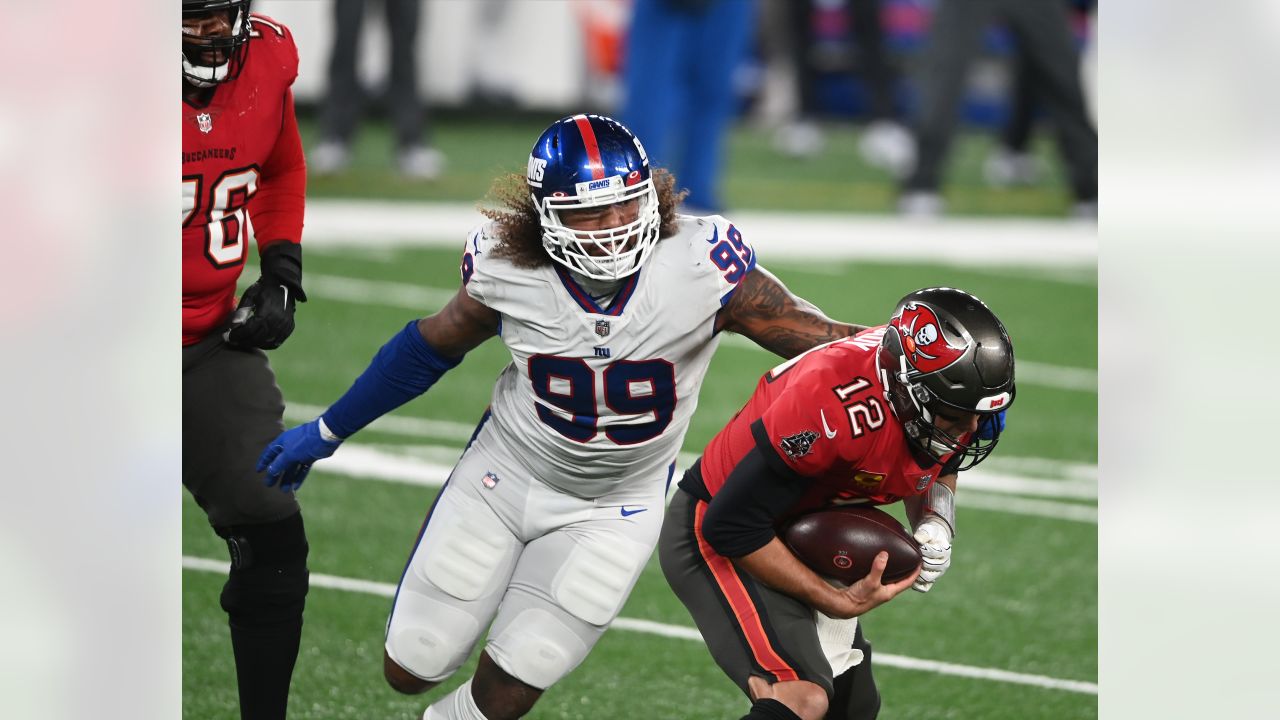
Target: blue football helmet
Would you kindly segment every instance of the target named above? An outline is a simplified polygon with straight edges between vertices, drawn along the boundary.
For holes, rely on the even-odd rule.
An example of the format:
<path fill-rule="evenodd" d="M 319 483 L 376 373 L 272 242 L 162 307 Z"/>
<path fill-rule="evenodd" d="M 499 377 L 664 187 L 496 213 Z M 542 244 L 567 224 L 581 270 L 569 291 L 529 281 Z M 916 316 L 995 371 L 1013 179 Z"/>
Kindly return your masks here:
<path fill-rule="evenodd" d="M 243 67 L 248 49 L 252 27 L 249 14 L 251 0 L 183 0 L 183 20 L 182 61 L 183 77 L 195 87 L 209 87 L 236 79 Z M 187 20 L 201 20 L 218 15 L 224 19 L 228 30 L 226 34 L 198 36 L 185 25 Z"/>
<path fill-rule="evenodd" d="M 628 276 L 638 270 L 657 244 L 661 223 L 658 200 L 646 154 L 639 140 L 622 124 L 605 116 L 580 114 L 559 119 L 541 134 L 530 153 L 526 178 L 541 221 L 543 245 L 553 260 L 590 279 L 610 281 Z M 564 224 L 561 212 L 634 201 L 638 203 L 637 219 L 615 227 L 596 230 L 577 230 Z"/>

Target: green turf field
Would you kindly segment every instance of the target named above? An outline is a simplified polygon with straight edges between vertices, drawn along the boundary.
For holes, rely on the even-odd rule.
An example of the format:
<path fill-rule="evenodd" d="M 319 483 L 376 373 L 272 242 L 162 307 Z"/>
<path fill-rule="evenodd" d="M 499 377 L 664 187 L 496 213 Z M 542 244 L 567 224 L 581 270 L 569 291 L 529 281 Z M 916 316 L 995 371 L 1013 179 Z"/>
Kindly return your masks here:
<path fill-rule="evenodd" d="M 1009 432 L 984 470 L 1035 481 L 1007 492 L 966 492 L 962 475 L 960 496 L 983 501 L 960 505 L 953 567 L 928 596 L 908 592 L 863 619 L 877 653 L 876 674 L 884 700 L 881 718 L 1096 718 L 1097 689 L 1066 689 L 1026 683 L 1025 677 L 1097 683 L 1097 555 L 1096 492 L 1072 493 L 1097 469 L 1097 393 L 1021 380 Z M 381 642 L 390 599 L 379 594 L 321 587 L 322 574 L 395 585 L 435 488 L 401 482 L 369 480 L 327 470 L 321 462 L 300 493 L 310 538 L 313 582 L 290 706 L 292 718 L 416 718 L 441 691 L 413 699 L 396 695 L 381 680 Z M 933 283 L 969 289 L 989 302 L 1010 328 L 1020 362 L 1089 370 L 1097 367 L 1097 285 L 1086 276 L 1055 280 L 1040 272 L 984 272 L 936 266 L 825 262 L 769 265 L 790 287 L 836 317 L 869 323 L 883 322 L 901 294 Z M 344 390 L 380 345 L 410 318 L 436 309 L 429 302 L 415 314 L 392 293 L 377 292 L 391 281 L 448 293 L 457 288 L 457 250 L 416 248 L 370 250 L 314 248 L 307 252 L 308 276 L 357 279 L 374 283 L 361 303 L 337 300 L 321 281 L 309 286 L 312 301 L 300 307 L 297 332 L 271 359 L 289 404 L 324 406 Z M 617 628 L 610 631 L 581 667 L 544 696 L 530 717 L 550 719 L 679 718 L 693 720 L 741 717 L 748 705 L 698 642 Z M 492 380 L 510 356 L 496 339 L 475 351 L 430 392 L 394 415 L 441 422 L 425 434 L 370 428 L 351 441 L 390 456 L 432 459 L 448 467 L 488 402 Z M 222 576 L 199 568 L 183 570 L 184 717 L 235 718 L 235 683 L 224 615 L 217 605 Z M 711 367 L 685 447 L 695 453 L 747 398 L 759 374 L 777 362 L 771 355 L 725 340 Z M 654 557 L 621 615 L 690 628 L 689 616 L 667 588 Z M 183 494 L 183 554 L 225 562 L 226 552 L 193 502 Z M 922 669 L 908 667 L 915 661 L 935 661 L 980 670 Z M 992 678 L 991 670 L 1018 673 L 1022 683 Z M 499 138 L 493 152 L 510 157 L 509 141 Z M 487 175 L 486 161 L 477 156 L 475 173 Z M 256 268 L 247 268 L 243 281 L 256 279 Z"/>
<path fill-rule="evenodd" d="M 448 171 L 436 182 L 405 182 L 392 171 L 393 143 L 386 125 L 378 122 L 366 123 L 354 144 L 352 165 L 343 175 L 309 180 L 311 197 L 358 197 L 472 202 L 485 193 L 497 172 L 522 171 L 532 142 L 554 115 L 512 120 L 443 118 L 435 124 L 435 144 L 448 156 Z M 743 125 L 730 134 L 725 172 L 724 199 L 730 209 L 822 210 L 891 213 L 896 194 L 889 174 L 865 164 L 857 152 L 858 125 L 832 124 L 827 134 L 827 150 L 819 157 L 801 160 L 779 156 L 772 148 L 769 133 Z M 981 177 L 981 165 L 993 141 L 988 134 L 963 133 L 956 136 L 942 191 L 951 213 L 965 215 L 1065 215 L 1070 203 L 1055 149 L 1046 137 L 1038 137 L 1032 148 L 1050 170 L 1038 187 L 995 189 L 986 186 Z M 307 148 L 319 138 L 315 122 L 303 117 L 300 125 Z"/>

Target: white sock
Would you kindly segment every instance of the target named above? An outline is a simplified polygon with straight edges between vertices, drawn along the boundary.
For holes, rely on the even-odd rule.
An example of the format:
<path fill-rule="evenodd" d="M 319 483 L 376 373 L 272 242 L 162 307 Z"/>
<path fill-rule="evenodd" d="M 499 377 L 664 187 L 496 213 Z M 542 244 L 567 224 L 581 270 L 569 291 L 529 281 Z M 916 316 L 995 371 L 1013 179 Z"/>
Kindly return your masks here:
<path fill-rule="evenodd" d="M 427 708 L 422 716 L 422 720 L 488 720 L 478 707 L 472 697 L 471 688 L 472 680 L 468 679 L 465 683 Z"/>

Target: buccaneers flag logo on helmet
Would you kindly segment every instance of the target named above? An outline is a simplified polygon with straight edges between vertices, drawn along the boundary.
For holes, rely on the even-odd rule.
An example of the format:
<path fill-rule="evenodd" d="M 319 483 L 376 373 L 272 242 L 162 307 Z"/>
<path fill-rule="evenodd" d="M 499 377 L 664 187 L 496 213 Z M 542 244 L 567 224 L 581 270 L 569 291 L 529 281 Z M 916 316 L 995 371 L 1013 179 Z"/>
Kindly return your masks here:
<path fill-rule="evenodd" d="M 890 326 L 900 334 L 906 357 L 911 366 L 924 374 L 944 369 L 960 359 L 967 350 L 967 346 L 957 347 L 951 345 L 943 335 L 939 321 L 934 311 L 926 305 L 910 302 L 905 305 L 900 314 L 890 320 Z"/>

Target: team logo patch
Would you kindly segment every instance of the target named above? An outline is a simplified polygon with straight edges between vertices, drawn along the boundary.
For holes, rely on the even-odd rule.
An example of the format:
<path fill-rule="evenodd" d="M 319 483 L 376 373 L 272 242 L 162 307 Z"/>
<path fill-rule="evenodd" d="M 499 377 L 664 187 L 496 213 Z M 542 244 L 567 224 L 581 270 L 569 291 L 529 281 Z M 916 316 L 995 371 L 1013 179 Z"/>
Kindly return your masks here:
<path fill-rule="evenodd" d="M 212 131 L 212 119 L 210 113 L 200 113 L 196 115 L 198 127 L 201 132 L 206 134 Z"/>
<path fill-rule="evenodd" d="M 481 481 L 484 486 L 489 489 L 495 488 L 499 481 L 498 476 L 491 472 L 486 472 Z"/>
<path fill-rule="evenodd" d="M 779 443 L 779 446 L 788 457 L 795 458 L 802 457 L 810 453 L 814 441 L 818 438 L 818 434 L 813 431 L 802 431 L 802 432 L 782 438 Z"/>
<path fill-rule="evenodd" d="M 932 479 L 932 475 L 930 474 L 920 476 L 916 484 L 916 491 L 919 492 L 924 490 L 928 486 Z"/>
<path fill-rule="evenodd" d="M 884 478 L 883 474 L 858 471 L 853 475 L 853 483 L 859 488 L 863 490 L 871 490 L 879 487 Z"/>
<path fill-rule="evenodd" d="M 951 345 L 942 333 L 939 321 L 934 311 L 925 304 L 911 302 L 904 306 L 901 312 L 890 321 L 890 326 L 900 334 L 907 359 L 911 366 L 923 373 L 939 371 L 951 365 L 960 359 L 968 349 L 967 345 L 959 347 Z"/>
<path fill-rule="evenodd" d="M 607 337 L 611 331 L 611 322 L 608 320 L 596 320 L 594 330 L 596 335 L 602 338 Z"/>

